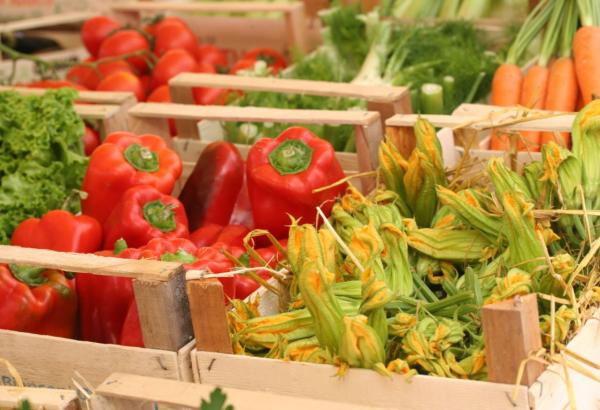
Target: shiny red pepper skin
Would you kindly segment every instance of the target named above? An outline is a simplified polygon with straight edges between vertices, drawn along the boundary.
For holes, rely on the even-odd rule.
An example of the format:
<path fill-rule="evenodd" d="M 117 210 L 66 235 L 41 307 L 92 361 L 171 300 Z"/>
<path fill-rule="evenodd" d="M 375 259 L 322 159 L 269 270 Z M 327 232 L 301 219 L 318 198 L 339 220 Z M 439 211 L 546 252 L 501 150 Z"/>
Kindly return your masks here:
<path fill-rule="evenodd" d="M 102 248 L 102 228 L 98 221 L 88 215 L 80 215 L 76 216 L 64 210 L 51 210 L 40 218 L 29 218 L 19 224 L 13 233 L 11 240 L 12 245 L 32 248 L 47 249 L 64 252 L 92 253 Z"/>
<path fill-rule="evenodd" d="M 84 214 L 92 216 L 103 224 L 124 192 L 130 187 L 143 184 L 153 186 L 163 193 L 170 194 L 182 170 L 182 163 L 177 153 L 169 149 L 161 137 L 149 134 L 140 136 L 127 132 L 116 132 L 109 135 L 102 144 L 95 149 L 90 158 L 90 162 L 81 188 L 89 195 L 82 202 L 82 209 Z"/>
<path fill-rule="evenodd" d="M 233 144 L 225 141 L 217 141 L 210 144 L 204 149 L 184 187 L 179 197 L 185 208 L 188 217 L 190 230 L 193 231 L 204 225 L 211 223 L 222 225 L 228 225 L 241 188 L 243 183 L 244 175 L 244 163 L 238 150 Z"/>
<path fill-rule="evenodd" d="M 116 344 L 119 342 L 123 325 L 127 311 L 134 297 L 131 278 L 97 275 L 86 273 L 79 273 L 76 280 L 77 290 L 80 302 L 79 307 L 79 326 L 81 339 L 87 341 Z M 103 256 L 115 256 L 112 251 L 101 251 L 96 254 Z"/>
<path fill-rule="evenodd" d="M 330 143 L 317 137 L 308 130 L 301 127 L 290 127 L 275 139 L 264 138 L 260 140 L 250 149 L 247 160 L 247 180 L 255 227 L 261 229 L 267 229 L 278 238 L 287 236 L 291 216 L 297 219 L 301 218 L 302 223 L 315 223 L 317 219 L 316 207 L 320 205 L 325 215 L 329 214 L 333 204 L 332 200 L 346 190 L 344 184 L 313 194 L 313 190 L 329 185 L 344 178 L 344 173 L 335 155 L 334 149 Z"/>
<path fill-rule="evenodd" d="M 139 185 L 128 189 L 123 195 L 104 224 L 105 238 L 104 245 L 105 249 L 113 249 L 116 240 L 123 238 L 130 247 L 138 247 L 146 245 L 151 239 L 160 237 L 169 239 L 180 238 L 185 238 L 189 237 L 187 217 L 182 204 L 175 198 L 162 193 L 154 187 L 147 185 Z"/>
<path fill-rule="evenodd" d="M 201 227 L 190 233 L 190 240 L 198 247 L 202 247 L 209 246 L 216 242 L 217 239 L 224 228 L 223 226 L 219 224 L 209 223 Z"/>
<path fill-rule="evenodd" d="M 54 270 L 46 270 L 27 267 L 27 271 L 16 272 L 19 267 L 0 265 L 0 329 L 14 330 L 46 335 L 70 338 L 75 336 L 77 305 L 77 299 L 74 280 L 67 279 L 62 271 Z"/>

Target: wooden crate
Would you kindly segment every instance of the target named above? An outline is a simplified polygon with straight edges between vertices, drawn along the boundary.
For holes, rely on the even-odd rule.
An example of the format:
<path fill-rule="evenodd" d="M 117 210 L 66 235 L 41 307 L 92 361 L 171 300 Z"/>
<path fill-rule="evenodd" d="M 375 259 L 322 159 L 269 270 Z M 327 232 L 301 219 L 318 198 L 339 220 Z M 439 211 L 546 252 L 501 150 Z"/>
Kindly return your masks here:
<path fill-rule="evenodd" d="M 101 138 L 103 138 L 109 133 L 116 131 L 127 130 L 127 110 L 137 103 L 134 94 L 127 92 L 97 91 L 79 91 L 78 98 L 75 105 L 75 110 L 83 119 L 91 122 L 97 125 Z M 24 95 L 43 95 L 47 89 L 20 87 L 14 87 L 0 86 L 0 91 L 15 91 Z"/>
<path fill-rule="evenodd" d="M 445 166 L 451 168 L 456 165 L 461 157 L 465 155 L 465 147 L 470 147 L 469 154 L 474 158 L 484 161 L 494 157 L 504 158 L 505 162 L 519 170 L 526 164 L 534 160 L 541 160 L 541 154 L 536 152 L 519 152 L 515 155 L 504 151 L 494 151 L 488 149 L 491 127 L 500 123 L 507 124 L 500 129 L 507 131 L 545 131 L 570 132 L 576 113 L 554 113 L 546 111 L 538 111 L 539 115 L 546 115 L 550 117 L 539 119 L 532 119 L 524 122 L 512 121 L 522 115 L 522 110 L 478 104 L 461 104 L 452 115 L 397 115 L 388 119 L 386 123 L 386 133 L 394 139 L 396 143 L 412 150 L 414 146 L 414 139 L 410 131 L 418 118 L 424 118 L 430 121 L 432 125 L 442 129 L 437 133 L 443 148 Z"/>
<path fill-rule="evenodd" d="M 377 162 L 377 150 L 382 137 L 382 130 L 379 114 L 374 112 L 335 111 L 319 110 L 303 110 L 226 106 L 203 106 L 161 103 L 140 103 L 130 109 L 128 130 L 138 133 L 151 133 L 163 136 L 178 152 L 184 161 L 183 181 L 187 178 L 201 152 L 210 142 L 199 139 L 197 123 L 202 120 L 264 122 L 299 124 L 318 124 L 339 125 L 346 124 L 355 126 L 357 153 L 337 153 L 336 155 L 346 173 L 350 175 L 375 169 Z M 169 139 L 167 118 L 176 119 L 179 138 Z M 367 191 L 373 184 L 373 178 L 361 178 L 362 188 Z M 238 145 L 242 156 L 246 157 L 249 146 Z"/>
<path fill-rule="evenodd" d="M 26 398 L 34 409 L 55 410 L 76 410 L 80 408 L 76 390 L 25 387 L 6 386 L 0 385 L 0 409 L 15 409 Z"/>
<path fill-rule="evenodd" d="M 194 104 L 192 88 L 196 87 L 213 88 L 219 88 L 235 90 L 269 92 L 287 94 L 294 94 L 367 100 L 367 110 L 379 112 L 382 121 L 396 114 L 411 114 L 411 101 L 410 90 L 405 87 L 366 85 L 305 80 L 274 78 L 250 77 L 231 75 L 183 73 L 176 76 L 169 81 L 170 93 L 173 102 L 185 104 Z"/>
<path fill-rule="evenodd" d="M 41 17 L 18 20 L 0 24 L 0 33 L 13 33 L 23 31 L 29 32 L 47 37 L 53 38 L 63 45 L 66 49 L 57 51 L 53 51 L 36 54 L 35 56 L 47 61 L 60 62 L 73 62 L 80 61 L 89 55 L 81 44 L 78 31 L 62 31 L 56 30 L 57 26 L 72 24 L 79 24 L 94 16 L 97 13 L 77 11 L 78 12 L 65 12 Z M 16 66 L 16 70 L 15 83 L 29 82 L 39 78 L 35 64 L 31 61 L 23 60 L 19 60 Z M 0 56 L 0 78 L 4 78 L 8 76 L 12 69 L 12 62 L 9 60 L 2 60 L 2 56 Z"/>
<path fill-rule="evenodd" d="M 453 379 L 422 375 L 418 375 L 408 380 L 398 374 L 386 379 L 372 370 L 350 369 L 343 378 L 336 377 L 337 368 L 333 366 L 261 358 L 231 354 L 227 326 L 224 322 L 225 307 L 207 301 L 209 295 L 217 300 L 222 293 L 210 291 L 219 284 L 198 280 L 188 281 L 188 295 L 196 339 L 196 349 L 191 352 L 194 381 L 201 384 L 208 384 L 247 390 L 275 392 L 281 394 L 349 404 L 413 410 L 443 409 L 448 410 L 506 410 L 510 409 L 531 410 L 561 410 L 568 407 L 568 396 L 562 365 L 552 365 L 543 372 L 541 368 L 529 386 L 468 380 Z M 600 311 L 589 319 L 567 346 L 569 350 L 595 363 L 600 362 Z M 600 383 L 571 370 L 569 376 L 573 384 L 578 410 L 595 410 L 600 403 Z M 278 309 L 278 299 L 263 288 L 254 294 L 260 296 L 259 311 L 263 314 L 277 313 Z M 516 345 L 525 340 L 514 336 L 517 328 L 502 322 L 499 330 Z M 515 309 L 514 324 L 519 323 L 532 312 L 522 313 L 520 309 Z M 582 366 L 600 379 L 600 368 Z M 537 301 L 534 296 L 528 301 L 536 305 L 535 319 L 537 321 Z M 506 354 L 505 360 L 516 359 L 503 347 Z M 498 340 L 497 344 L 504 345 L 505 340 Z M 517 394 L 515 399 L 510 398 L 515 390 Z M 517 380 L 513 373 L 509 380 Z"/>
<path fill-rule="evenodd" d="M 115 373 L 108 378 L 96 390 L 91 399 L 91 410 L 134 409 L 145 409 L 152 410 L 157 408 L 198 409 L 202 399 L 208 400 L 210 393 L 215 389 L 217 385 L 203 385 L 125 374 Z M 261 410 L 279 408 L 283 408 L 287 410 L 305 410 L 311 408 L 327 410 L 360 410 L 373 409 L 373 406 L 357 405 L 283 395 L 273 392 L 260 392 L 226 387 L 221 390 L 227 395 L 226 404 L 231 405 L 236 409 L 245 410 Z"/>
<path fill-rule="evenodd" d="M 9 246 L 0 246 L 0 263 L 26 264 L 70 271 L 132 278 L 135 297 L 139 312 L 145 348 L 130 347 L 108 344 L 102 344 L 6 330 L 0 330 L 0 357 L 7 360 L 17 369 L 26 385 L 59 388 L 70 387 L 74 371 L 78 371 L 94 388 L 113 372 L 118 371 L 176 380 L 189 380 L 191 376 L 189 352 L 192 347 L 192 331 L 185 289 L 183 269 L 179 263 L 144 260 L 131 260 L 85 254 L 66 253 Z M 2 368 L 0 374 L 2 384 L 16 384 L 9 372 Z"/>
<path fill-rule="evenodd" d="M 295 2 L 220 1 L 186 2 L 159 2 L 134 1 L 112 4 L 109 9 L 121 20 L 138 24 L 141 17 L 165 12 L 176 13 L 188 23 L 202 43 L 209 43 L 232 51 L 235 59 L 248 49 L 256 47 L 270 47 L 291 56 L 290 51 L 295 48 L 303 52 L 311 51 L 320 41 L 319 27 L 307 21 L 303 2 Z M 263 18 L 239 16 L 240 13 L 275 13 L 281 15 L 281 18 Z M 201 16 L 208 13 L 220 13 L 217 15 Z"/>

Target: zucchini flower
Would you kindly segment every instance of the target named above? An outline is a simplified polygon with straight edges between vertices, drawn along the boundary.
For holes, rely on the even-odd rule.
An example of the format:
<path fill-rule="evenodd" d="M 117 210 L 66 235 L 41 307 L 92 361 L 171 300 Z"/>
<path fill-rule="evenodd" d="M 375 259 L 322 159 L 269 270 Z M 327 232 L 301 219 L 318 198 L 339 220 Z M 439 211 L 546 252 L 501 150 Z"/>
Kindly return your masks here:
<path fill-rule="evenodd" d="M 384 264 L 384 276 L 386 284 L 394 295 L 409 296 L 413 293 L 414 289 L 412 276 L 409 259 L 406 235 L 398 226 L 391 224 L 382 224 L 379 231 L 385 247 L 382 253 L 382 257 Z"/>
<path fill-rule="evenodd" d="M 570 330 L 577 316 L 573 308 L 563 305 L 554 313 L 555 334 L 554 337 L 556 341 L 563 343 L 567 340 Z M 542 333 L 544 346 L 549 346 L 552 338 L 551 332 L 552 326 L 552 315 L 541 315 L 540 320 L 540 328 Z"/>
<path fill-rule="evenodd" d="M 338 203 L 333 206 L 330 217 L 335 230 L 344 242 L 346 243 L 350 242 L 354 230 L 359 228 L 364 225 L 356 219 L 349 213 Z"/>
<path fill-rule="evenodd" d="M 385 187 L 389 190 L 397 194 L 397 205 L 403 216 L 410 217 L 412 213 L 407 203 L 406 190 L 404 184 L 404 175 L 408 167 L 408 163 L 392 142 L 386 140 L 380 144 L 378 153 L 379 161 L 379 171 L 382 177 Z"/>
<path fill-rule="evenodd" d="M 501 217 L 485 210 L 472 190 L 463 190 L 458 193 L 438 185 L 437 190 L 437 196 L 441 203 L 451 208 L 461 219 L 465 224 L 477 230 L 491 242 L 495 242 L 499 236 L 502 226 L 502 222 Z"/>
<path fill-rule="evenodd" d="M 489 258 L 489 250 L 491 243 L 481 234 L 477 231 L 473 230 L 455 230 L 424 228 L 413 231 L 409 231 L 407 235 L 407 244 L 418 251 L 435 259 L 458 262 L 462 262 L 472 260 L 483 260 Z"/>
<path fill-rule="evenodd" d="M 598 195 L 600 188 L 600 167 L 598 167 L 598 155 L 600 152 L 600 100 L 595 100 L 584 107 L 575 118 L 572 130 L 572 153 L 581 161 L 583 168 L 583 187 L 586 199 L 598 201 Z"/>
<path fill-rule="evenodd" d="M 296 273 L 299 289 L 305 304 L 313 319 L 315 335 L 323 347 L 332 354 L 336 354 L 343 329 L 342 322 L 344 314 L 338 300 L 333 293 L 332 285 L 335 281 L 335 273 L 328 271 L 323 253 L 325 250 L 320 235 L 312 225 L 301 225 L 300 230 L 300 240 L 301 248 L 300 257 L 303 261 L 300 271 Z"/>
<path fill-rule="evenodd" d="M 339 351 L 339 357 L 342 362 L 351 367 L 372 369 L 384 375 L 389 376 L 390 372 L 386 367 L 384 363 L 385 359 L 385 354 L 384 347 L 380 338 L 372 327 L 367 324 L 367 317 L 361 315 L 353 317 L 343 317 L 344 328 Z M 343 374 L 343 366 L 340 374 Z"/>
<path fill-rule="evenodd" d="M 507 238 L 509 254 L 509 260 L 510 266 L 516 266 L 528 272 L 533 274 L 537 268 L 545 264 L 544 259 L 545 254 L 541 244 L 537 236 L 535 222 L 532 212 L 533 205 L 525 201 L 522 195 L 518 192 L 504 192 L 502 197 L 500 198 L 504 209 L 504 223 L 503 234 Z"/>
<path fill-rule="evenodd" d="M 513 193 L 518 192 L 522 193 L 528 202 L 533 202 L 533 196 L 528 187 L 525 181 L 521 176 L 507 168 L 501 158 L 494 158 L 488 161 L 487 173 L 493 184 L 497 196 L 500 200 L 504 194 L 504 193 L 509 192 Z"/>
<path fill-rule="evenodd" d="M 527 272 L 513 267 L 504 278 L 496 278 L 496 285 L 489 297 L 485 299 L 484 304 L 490 304 L 499 302 L 510 299 L 518 295 L 525 295 L 532 292 L 532 282 L 531 277 Z"/>
<path fill-rule="evenodd" d="M 399 312 L 392 318 L 388 325 L 388 333 L 396 337 L 402 338 L 406 335 L 409 330 L 417 325 L 417 317 L 412 314 L 401 312 Z"/>
<path fill-rule="evenodd" d="M 315 337 L 311 337 L 309 338 L 301 339 L 288 344 L 283 354 L 283 360 L 287 360 L 303 362 L 307 362 L 321 364 L 333 364 L 333 359 L 329 353 L 321 348 L 317 338 Z"/>

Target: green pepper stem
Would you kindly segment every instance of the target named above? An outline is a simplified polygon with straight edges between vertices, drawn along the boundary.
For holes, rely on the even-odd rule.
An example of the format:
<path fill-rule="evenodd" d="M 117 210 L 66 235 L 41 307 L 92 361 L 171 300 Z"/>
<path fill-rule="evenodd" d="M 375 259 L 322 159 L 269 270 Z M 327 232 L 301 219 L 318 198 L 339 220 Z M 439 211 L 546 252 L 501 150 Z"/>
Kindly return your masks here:
<path fill-rule="evenodd" d="M 284 141 L 280 144 L 270 153 L 268 158 L 271 165 L 280 175 L 287 175 L 296 174 L 305 171 L 311 164 L 313 152 L 313 148 L 307 145 L 304 141 L 295 139 L 289 139 Z"/>
<path fill-rule="evenodd" d="M 173 262 L 180 262 L 186 264 L 190 264 L 196 262 L 197 258 L 183 249 L 180 248 L 176 253 L 166 253 L 160 256 L 160 261 Z"/>
<path fill-rule="evenodd" d="M 9 268 L 15 278 L 21 282 L 31 287 L 35 287 L 40 286 L 48 282 L 48 278 L 42 275 L 46 268 L 41 268 L 28 265 L 22 265 L 10 264 Z"/>
<path fill-rule="evenodd" d="M 144 172 L 156 172 L 160 169 L 159 162 L 159 157 L 157 153 L 144 146 L 137 144 L 131 144 L 124 150 L 123 154 L 125 158 L 136 170 Z"/>
<path fill-rule="evenodd" d="M 175 215 L 173 211 L 174 207 L 172 204 L 163 204 L 160 200 L 156 200 L 147 203 L 144 205 L 143 210 L 144 219 L 155 228 L 163 232 L 173 232 L 176 228 L 176 222 Z"/>

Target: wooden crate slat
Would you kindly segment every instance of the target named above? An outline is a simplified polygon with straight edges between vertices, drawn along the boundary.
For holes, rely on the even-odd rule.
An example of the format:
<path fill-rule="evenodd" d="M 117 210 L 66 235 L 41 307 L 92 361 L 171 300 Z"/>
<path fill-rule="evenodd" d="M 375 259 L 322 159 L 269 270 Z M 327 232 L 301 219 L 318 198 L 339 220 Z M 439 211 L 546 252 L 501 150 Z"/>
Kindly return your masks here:
<path fill-rule="evenodd" d="M 107 376 L 116 371 L 145 375 L 150 375 L 166 379 L 180 379 L 178 355 L 176 351 L 170 351 L 86 342 L 69 339 L 4 330 L 0 330 L 0 357 L 10 361 L 17 369 L 27 385 L 57 388 L 68 388 L 72 386 L 71 380 L 76 370 L 95 387 L 101 383 Z M 7 383 L 13 382 L 4 368 L 0 368 L 0 380 Z"/>
<path fill-rule="evenodd" d="M 42 408 L 46 410 L 75 410 L 79 409 L 77 393 L 73 390 L 23 387 L 6 386 L 0 385 L 0 408 L 6 408 L 10 409 L 15 408 L 26 398 L 33 408 Z"/>
<path fill-rule="evenodd" d="M 203 384 L 201 385 L 126 374 L 115 373 L 96 389 L 95 396 L 105 400 L 97 400 L 98 407 L 92 406 L 93 409 L 110 407 L 111 403 L 138 408 L 140 403 L 153 402 L 161 406 L 166 405 L 181 408 L 197 409 L 202 399 L 207 399 L 216 386 Z M 260 410 L 278 408 L 284 408 L 288 410 L 305 410 L 311 408 L 327 410 L 356 410 L 377 409 L 371 406 L 365 406 L 281 395 L 276 392 L 259 392 L 228 388 L 223 389 L 223 391 L 227 396 L 226 404 L 232 405 L 236 408 L 248 410 Z"/>
<path fill-rule="evenodd" d="M 419 118 L 424 118 L 431 122 L 433 126 L 453 128 L 467 126 L 477 129 L 486 128 L 497 124 L 497 121 L 491 121 L 487 120 L 481 115 L 462 115 L 458 116 L 444 115 L 405 115 L 399 114 L 390 118 L 386 121 L 386 125 L 390 127 L 412 127 Z M 559 114 L 555 117 L 526 121 L 516 124 L 504 126 L 501 128 L 510 130 L 531 131 L 552 131 L 567 132 L 571 131 L 575 115 L 571 113 Z M 471 125 L 469 124 L 476 122 L 476 124 Z"/>
<path fill-rule="evenodd" d="M 19 20 L 0 24 L 0 32 L 5 33 L 53 26 L 65 24 L 69 24 L 82 22 L 96 15 L 98 13 L 88 12 L 66 12 L 64 13 L 56 14 L 33 18 Z"/>
<path fill-rule="evenodd" d="M 189 12 L 222 12 L 226 13 L 253 12 L 281 12 L 285 13 L 293 11 L 303 7 L 302 3 L 292 2 L 265 2 L 243 1 L 213 2 L 208 1 L 204 2 L 156 2 L 135 1 L 113 4 L 109 7 L 114 11 L 119 12 L 151 12 L 166 11 Z"/>
<path fill-rule="evenodd" d="M 140 103 L 128 110 L 130 115 L 136 117 L 167 118 L 197 120 L 201 119 L 238 122 L 267 122 L 313 124 L 343 125 L 345 124 L 367 126 L 379 121 L 379 115 L 374 112 L 352 111 L 295 110 L 272 108 L 225 106 L 196 106 L 181 104 L 157 103 Z"/>
<path fill-rule="evenodd" d="M 18 247 L 14 246 L 0 245 L 0 263 L 32 265 L 81 273 L 90 273 L 103 275 L 127 277 L 142 280 L 163 282 L 167 281 L 180 271 L 180 264 L 176 262 L 167 262 L 148 260 L 133 260 L 99 256 L 91 254 L 83 254 L 59 252 L 49 250 Z"/>
<path fill-rule="evenodd" d="M 333 366 L 307 363 L 293 362 L 244 356 L 194 351 L 191 359 L 197 361 L 196 365 L 199 370 L 199 379 L 201 383 L 248 390 L 275 391 L 281 394 L 347 403 L 416 410 L 442 409 L 447 410 L 504 410 L 509 409 L 530 410 L 526 386 L 518 386 L 519 395 L 513 407 L 508 397 L 513 389 L 512 385 L 418 375 L 408 381 L 398 374 L 388 379 L 371 370 L 361 369 L 352 369 L 342 378 L 335 377 L 337 369 Z"/>
<path fill-rule="evenodd" d="M 407 95 L 408 89 L 404 87 L 378 86 L 370 86 L 354 84 L 321 81 L 303 80 L 262 77 L 250 77 L 231 75 L 188 73 L 182 73 L 171 79 L 168 85 L 178 87 L 196 87 L 200 86 L 207 87 L 238 89 L 248 91 L 258 91 L 336 97 L 341 97 L 365 99 L 376 102 L 392 102 L 399 101 Z"/>

